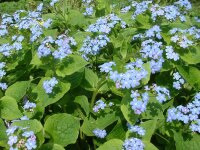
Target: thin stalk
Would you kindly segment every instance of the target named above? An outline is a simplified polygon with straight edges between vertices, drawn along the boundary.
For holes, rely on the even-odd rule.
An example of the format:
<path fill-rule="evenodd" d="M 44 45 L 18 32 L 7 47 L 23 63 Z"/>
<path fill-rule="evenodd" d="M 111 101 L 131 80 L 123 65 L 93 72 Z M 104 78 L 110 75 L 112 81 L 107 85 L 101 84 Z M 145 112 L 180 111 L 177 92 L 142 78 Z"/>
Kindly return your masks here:
<path fill-rule="evenodd" d="M 91 107 L 93 107 L 95 102 L 95 100 L 100 88 L 105 84 L 106 80 L 105 79 L 107 78 L 103 77 L 99 82 L 99 83 L 96 89 L 93 93 L 91 101 Z"/>
<path fill-rule="evenodd" d="M 169 140 L 168 140 L 164 137 L 156 132 L 154 133 L 163 139 L 168 143 L 170 144 Z"/>

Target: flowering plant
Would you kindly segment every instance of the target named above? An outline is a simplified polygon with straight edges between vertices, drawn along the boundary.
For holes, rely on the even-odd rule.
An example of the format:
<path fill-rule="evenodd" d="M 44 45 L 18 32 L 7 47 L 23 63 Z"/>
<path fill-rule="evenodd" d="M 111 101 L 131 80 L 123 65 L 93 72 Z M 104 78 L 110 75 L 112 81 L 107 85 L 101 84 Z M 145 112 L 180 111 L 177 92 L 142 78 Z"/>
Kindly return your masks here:
<path fill-rule="evenodd" d="M 87 0 L 78 1 L 58 0 L 38 4 L 34 10 L 18 10 L 12 14 L 3 14 L 0 26 L 0 111 L 0 146 L 10 150 L 55 149 L 96 149 L 100 150 L 111 149 L 135 150 L 178 149 L 199 149 L 200 117 L 200 81 L 199 77 L 200 71 L 200 30 L 199 17 L 191 15 L 192 4 L 187 0 L 180 0 L 168 6 L 157 4 L 150 0 L 139 2 L 135 1 Z"/>

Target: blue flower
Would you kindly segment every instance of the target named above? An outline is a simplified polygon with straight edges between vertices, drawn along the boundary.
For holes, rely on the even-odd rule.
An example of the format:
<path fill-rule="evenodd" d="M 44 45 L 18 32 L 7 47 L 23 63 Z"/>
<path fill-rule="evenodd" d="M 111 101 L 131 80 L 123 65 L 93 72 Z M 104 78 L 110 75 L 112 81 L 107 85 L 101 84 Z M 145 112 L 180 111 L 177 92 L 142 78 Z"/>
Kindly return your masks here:
<path fill-rule="evenodd" d="M 48 94 L 52 93 L 52 91 L 55 85 L 59 83 L 58 82 L 56 78 L 54 77 L 49 80 L 45 80 L 43 83 L 43 87 L 46 93 Z"/>
<path fill-rule="evenodd" d="M 94 135 L 99 138 L 105 138 L 106 134 L 107 136 L 106 130 L 102 130 L 97 128 L 98 129 L 94 129 L 93 132 Z"/>
<path fill-rule="evenodd" d="M 127 127 L 128 125 L 128 130 L 130 130 L 130 132 L 134 132 L 141 136 L 144 136 L 145 134 L 145 130 L 141 127 L 136 125 L 134 126 L 128 123 Z"/>
<path fill-rule="evenodd" d="M 136 138 L 130 138 L 128 139 L 127 139 L 124 141 L 122 150 L 144 150 L 145 145 L 143 143 L 140 139 Z"/>

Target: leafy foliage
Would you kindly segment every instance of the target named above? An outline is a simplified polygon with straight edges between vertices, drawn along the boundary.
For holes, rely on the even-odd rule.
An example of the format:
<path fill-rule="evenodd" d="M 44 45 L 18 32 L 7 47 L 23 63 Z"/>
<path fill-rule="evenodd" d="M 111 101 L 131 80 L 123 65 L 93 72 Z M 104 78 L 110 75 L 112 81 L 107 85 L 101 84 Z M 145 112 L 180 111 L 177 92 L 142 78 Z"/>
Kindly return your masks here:
<path fill-rule="evenodd" d="M 62 150 L 66 149 L 129 150 L 151 150 L 164 149 L 169 150 L 173 149 L 182 150 L 190 149 L 199 150 L 200 117 L 200 78 L 200 18 L 189 1 L 184 0 L 165 2 L 153 1 L 97 0 L 58 0 L 28 1 L 20 0 L 16 2 L 6 2 L 0 3 L 1 20 L 0 33 L 0 149 L 15 149 Z"/>

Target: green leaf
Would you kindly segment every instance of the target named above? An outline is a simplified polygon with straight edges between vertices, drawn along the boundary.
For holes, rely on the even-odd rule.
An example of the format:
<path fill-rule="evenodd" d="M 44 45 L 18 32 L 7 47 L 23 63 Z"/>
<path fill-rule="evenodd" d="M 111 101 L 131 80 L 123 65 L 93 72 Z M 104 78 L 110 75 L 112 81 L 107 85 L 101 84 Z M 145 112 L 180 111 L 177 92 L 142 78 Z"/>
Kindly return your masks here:
<path fill-rule="evenodd" d="M 80 11 L 76 10 L 70 10 L 69 13 L 68 19 L 68 23 L 73 26 L 79 25 L 78 26 L 82 27 L 88 23 L 85 21 L 85 17 L 84 16 Z"/>
<path fill-rule="evenodd" d="M 121 102 L 121 110 L 123 114 L 125 119 L 131 124 L 135 124 L 136 120 L 137 122 L 138 117 L 139 116 L 135 114 L 130 105 L 131 100 L 132 100 L 130 96 L 130 94 L 128 91 L 125 96 L 123 98 Z"/>
<path fill-rule="evenodd" d="M 94 73 L 91 69 L 85 68 L 85 75 L 83 80 L 81 84 L 81 88 L 82 87 L 87 90 L 92 91 L 96 90 L 97 85 L 98 81 L 98 77 L 96 73 Z"/>
<path fill-rule="evenodd" d="M 199 150 L 200 144 L 200 135 L 196 133 L 191 134 L 193 135 L 189 134 L 191 135 L 185 134 L 185 135 L 180 133 L 174 132 L 174 138 L 175 142 L 176 150 Z"/>
<path fill-rule="evenodd" d="M 89 105 L 87 97 L 83 95 L 84 96 L 78 96 L 76 97 L 74 102 L 78 103 L 83 109 L 85 112 L 85 113 L 87 117 L 90 111 Z"/>
<path fill-rule="evenodd" d="M 98 118 L 97 117 L 96 124 L 97 129 L 98 128 L 102 128 L 103 129 L 110 125 L 114 122 L 118 120 L 119 118 L 119 116 L 115 113 L 117 112 L 110 112 L 110 113 L 103 115 Z"/>
<path fill-rule="evenodd" d="M 163 110 L 162 106 L 158 101 L 154 95 L 150 94 L 150 99 L 147 105 L 146 111 L 143 113 L 142 114 L 142 118 L 145 119 L 163 119 L 165 118 L 163 114 Z"/>
<path fill-rule="evenodd" d="M 84 76 L 84 69 L 79 70 L 81 71 L 76 72 L 71 75 L 65 77 L 64 80 L 68 81 L 71 85 L 70 89 L 73 89 L 79 86 L 81 83 Z"/>
<path fill-rule="evenodd" d="M 4 146 L 3 147 L 6 145 L 8 138 L 7 134 L 6 133 L 6 129 L 8 128 L 6 128 L 2 119 L 0 119 L 0 146 Z"/>
<path fill-rule="evenodd" d="M 19 109 L 18 110 L 18 106 L 16 100 L 14 98 L 7 96 L 5 96 L 1 98 L 0 101 L 0 117 L 7 120 L 12 120 L 17 119 L 21 117 L 22 117 L 22 115 Z"/>
<path fill-rule="evenodd" d="M 18 126 L 19 126 L 23 128 L 27 128 L 27 130 L 32 131 L 36 134 L 37 140 L 37 145 L 38 147 L 44 143 L 44 133 L 42 124 L 37 120 L 35 119 L 33 120 L 26 120 L 16 121 L 11 125 Z"/>
<path fill-rule="evenodd" d="M 94 136 L 93 131 L 96 127 L 97 128 L 103 129 L 110 125 L 114 122 L 118 120 L 119 119 L 119 115 L 118 117 L 114 112 L 110 114 L 106 114 L 96 119 L 96 120 L 93 118 L 87 119 L 86 117 L 85 119 L 82 126 L 81 127 L 82 132 L 88 136 Z"/>
<path fill-rule="evenodd" d="M 142 79 L 142 81 L 141 81 L 143 85 L 145 85 L 149 82 L 151 74 L 151 69 L 149 61 L 147 64 L 146 62 L 143 66 L 144 68 L 148 73 L 146 78 Z"/>
<path fill-rule="evenodd" d="M 200 70 L 198 68 L 191 66 L 176 66 L 179 72 L 186 81 L 197 90 L 199 90 L 200 88 L 200 80 L 199 76 L 200 74 Z"/>
<path fill-rule="evenodd" d="M 106 137 L 106 139 L 110 140 L 111 139 L 117 138 L 118 139 L 125 140 L 126 132 L 122 123 L 120 119 L 115 126 L 111 131 Z"/>
<path fill-rule="evenodd" d="M 149 120 L 142 123 L 141 124 L 140 126 L 144 128 L 146 132 L 145 133 L 145 134 L 142 138 L 143 140 L 150 141 L 152 136 L 154 133 L 156 128 L 157 120 L 158 119 L 153 119 L 155 120 Z"/>
<path fill-rule="evenodd" d="M 125 59 L 127 54 L 127 50 L 129 45 L 127 38 L 126 40 L 124 39 L 121 46 L 120 51 L 120 53 L 123 59 Z"/>
<path fill-rule="evenodd" d="M 49 30 L 44 30 L 43 32 L 45 36 L 46 37 L 50 36 L 54 38 L 55 40 L 57 37 L 58 33 L 57 29 L 47 29 Z"/>
<path fill-rule="evenodd" d="M 159 149 L 150 142 L 148 141 L 143 141 L 143 142 L 145 146 L 144 150 L 157 150 Z"/>
<path fill-rule="evenodd" d="M 144 25 L 142 27 L 146 29 L 147 29 L 151 28 L 150 19 L 151 18 L 147 15 L 141 14 L 136 17 L 136 21 L 142 25 Z"/>
<path fill-rule="evenodd" d="M 191 47 L 190 49 L 181 53 L 180 52 L 180 57 L 186 62 L 189 64 L 195 64 L 200 63 L 200 47 Z"/>
<path fill-rule="evenodd" d="M 48 143 L 43 145 L 42 145 L 39 150 L 65 150 L 63 146 L 56 144 L 52 143 Z"/>
<path fill-rule="evenodd" d="M 57 144 L 64 146 L 75 143 L 77 139 L 79 134 L 79 130 L 80 124 L 79 120 L 71 115 L 62 113 L 63 114 L 56 114 L 49 117 L 46 121 L 44 127 L 47 134 L 50 135 L 52 141 Z"/>
<path fill-rule="evenodd" d="M 107 141 L 107 142 L 100 146 L 97 150 L 122 150 L 123 141 L 122 141 L 118 139 L 114 139 Z"/>
<path fill-rule="evenodd" d="M 52 93 L 51 94 L 47 94 L 44 89 L 43 87 L 43 83 L 45 80 L 49 80 L 51 78 L 46 77 L 44 78 L 42 78 L 39 83 L 37 87 L 33 90 L 33 93 L 37 93 L 37 99 L 41 104 L 44 108 L 45 107 L 56 102 L 62 98 L 65 94 L 65 93 L 69 91 L 70 87 L 70 83 L 66 82 L 58 81 L 58 85 L 55 86 Z"/>
<path fill-rule="evenodd" d="M 87 119 L 89 118 L 85 118 L 83 123 L 81 127 L 81 131 L 86 135 L 89 136 L 93 136 L 94 134 L 93 135 L 93 131 L 95 128 L 96 124 L 95 123 L 95 119 L 91 118 Z"/>
<path fill-rule="evenodd" d="M 37 133 L 43 130 L 43 126 L 42 125 L 38 120 L 34 119 L 35 120 L 24 120 L 12 122 L 14 123 L 11 125 L 23 127 L 28 127 L 28 130 L 33 131 L 35 133 Z"/>
<path fill-rule="evenodd" d="M 26 92 L 30 85 L 30 81 L 20 81 L 13 84 L 14 85 L 9 86 L 5 93 L 6 96 L 9 96 L 14 98 L 18 101 L 17 102 L 21 101 L 19 100 L 22 99 L 26 93 Z"/>
<path fill-rule="evenodd" d="M 67 58 L 68 59 L 63 60 L 56 71 L 57 75 L 63 77 L 67 76 L 65 75 L 70 75 L 78 71 L 82 68 L 86 66 L 89 63 L 85 61 L 81 56 L 76 55 L 72 55 Z"/>

